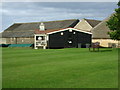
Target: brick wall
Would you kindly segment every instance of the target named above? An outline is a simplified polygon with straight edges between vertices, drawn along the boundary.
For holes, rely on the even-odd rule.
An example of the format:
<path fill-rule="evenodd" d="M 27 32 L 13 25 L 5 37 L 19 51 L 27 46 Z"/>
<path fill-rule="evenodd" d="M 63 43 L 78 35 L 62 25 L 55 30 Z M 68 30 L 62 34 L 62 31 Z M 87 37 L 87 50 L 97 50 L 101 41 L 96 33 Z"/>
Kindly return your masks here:
<path fill-rule="evenodd" d="M 0 44 L 6 44 L 6 38 L 0 38 Z"/>
<path fill-rule="evenodd" d="M 100 46 L 107 47 L 109 47 L 109 43 L 115 43 L 118 47 L 118 41 L 117 40 L 107 39 L 92 39 L 93 44 L 95 42 L 100 42 Z"/>
<path fill-rule="evenodd" d="M 92 28 L 83 18 L 74 28 L 80 29 L 86 31 L 90 31 Z"/>
<path fill-rule="evenodd" d="M 6 43 L 9 44 L 33 44 L 34 42 L 34 38 L 6 38 Z"/>

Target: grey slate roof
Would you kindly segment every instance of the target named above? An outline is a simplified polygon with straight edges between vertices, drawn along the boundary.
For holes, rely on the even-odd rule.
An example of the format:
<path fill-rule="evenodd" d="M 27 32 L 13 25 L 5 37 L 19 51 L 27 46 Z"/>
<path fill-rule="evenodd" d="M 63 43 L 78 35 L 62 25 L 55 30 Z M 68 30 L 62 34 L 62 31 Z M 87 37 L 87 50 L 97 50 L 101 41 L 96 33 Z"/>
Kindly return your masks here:
<path fill-rule="evenodd" d="M 109 26 L 106 26 L 106 21 L 108 21 L 110 17 L 109 17 L 105 19 L 91 30 L 92 31 L 92 35 L 93 37 L 91 38 L 98 39 L 110 39 L 109 34 L 108 36 L 108 32 L 111 30 L 107 27 Z"/>
<path fill-rule="evenodd" d="M 33 22 L 29 23 L 16 23 L 14 24 L 8 28 L 2 33 L 2 37 L 33 37 L 34 35 L 35 29 L 39 29 L 39 26 L 41 22 Z M 45 24 L 45 28 L 46 30 L 57 29 L 61 29 L 71 27 L 73 28 L 79 21 L 78 19 L 70 19 L 68 20 L 64 20 L 54 21 L 42 22 Z"/>
<path fill-rule="evenodd" d="M 84 19 L 93 27 L 94 27 L 100 23 L 102 21 L 98 20 L 88 19 Z"/>

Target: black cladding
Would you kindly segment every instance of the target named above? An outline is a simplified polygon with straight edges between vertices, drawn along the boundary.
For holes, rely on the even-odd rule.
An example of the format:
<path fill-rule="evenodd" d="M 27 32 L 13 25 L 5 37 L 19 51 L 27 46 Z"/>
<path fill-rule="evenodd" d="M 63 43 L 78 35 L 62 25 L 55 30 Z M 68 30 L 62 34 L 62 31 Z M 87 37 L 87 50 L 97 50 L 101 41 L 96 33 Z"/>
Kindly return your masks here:
<path fill-rule="evenodd" d="M 55 33 L 49 35 L 48 47 L 51 48 L 77 48 L 79 43 L 80 44 L 82 45 L 83 48 L 85 45 L 86 44 L 91 44 L 91 34 L 80 32 L 73 30 L 72 31 L 72 32 L 68 30 L 64 31 Z"/>

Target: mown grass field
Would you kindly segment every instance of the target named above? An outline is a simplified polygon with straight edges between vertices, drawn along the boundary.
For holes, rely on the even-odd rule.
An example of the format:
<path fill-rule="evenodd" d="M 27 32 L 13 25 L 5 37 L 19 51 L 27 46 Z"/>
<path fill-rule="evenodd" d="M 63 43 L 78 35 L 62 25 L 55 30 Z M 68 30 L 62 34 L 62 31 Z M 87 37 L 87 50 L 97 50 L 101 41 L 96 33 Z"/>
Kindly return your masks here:
<path fill-rule="evenodd" d="M 38 50 L 23 48 L 3 48 L 3 55 L 2 59 L 3 65 L 3 88 L 117 88 L 118 86 L 118 50 L 116 49 L 100 49 L 100 52 L 89 52 L 88 49 L 82 48 L 56 49 Z"/>

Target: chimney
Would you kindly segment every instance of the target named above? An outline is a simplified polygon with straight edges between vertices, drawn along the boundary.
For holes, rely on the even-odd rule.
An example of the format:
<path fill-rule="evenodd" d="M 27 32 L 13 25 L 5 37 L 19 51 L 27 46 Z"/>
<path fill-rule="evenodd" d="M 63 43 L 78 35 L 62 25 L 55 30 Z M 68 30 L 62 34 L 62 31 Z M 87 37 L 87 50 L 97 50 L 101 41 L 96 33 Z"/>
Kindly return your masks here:
<path fill-rule="evenodd" d="M 44 23 L 40 23 L 39 28 L 40 31 L 44 31 L 45 30 L 45 26 Z"/>

